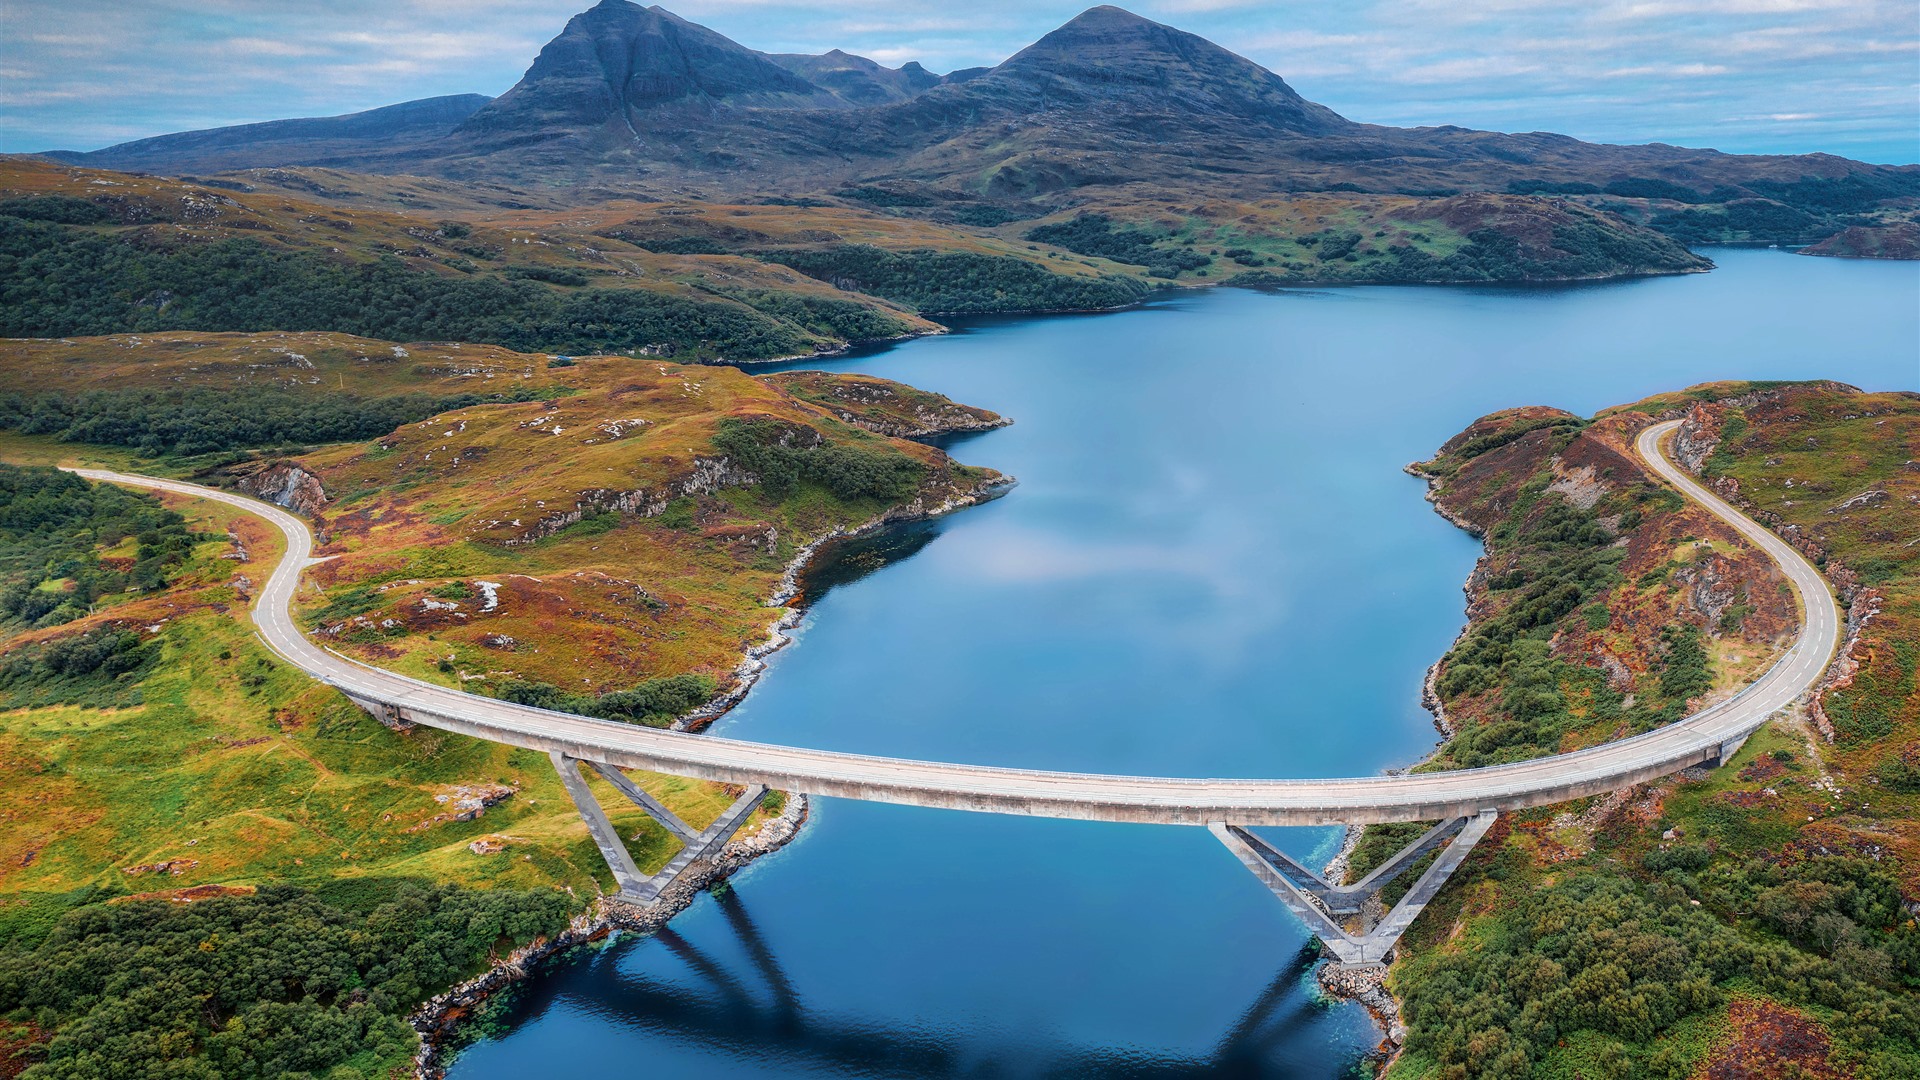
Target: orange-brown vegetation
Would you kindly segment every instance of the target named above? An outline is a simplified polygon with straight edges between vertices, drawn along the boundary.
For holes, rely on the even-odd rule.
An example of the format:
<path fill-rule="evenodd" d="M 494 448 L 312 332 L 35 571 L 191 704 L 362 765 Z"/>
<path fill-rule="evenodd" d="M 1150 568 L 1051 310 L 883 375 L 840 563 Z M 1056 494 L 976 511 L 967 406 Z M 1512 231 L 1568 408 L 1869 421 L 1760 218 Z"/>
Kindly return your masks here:
<path fill-rule="evenodd" d="M 1828 1060 L 1832 1042 L 1824 1027 L 1802 1013 L 1765 999 L 1737 998 L 1729 1007 L 1726 1028 L 1700 1069 L 1694 1073 L 1695 1080 L 1774 1080 L 1791 1077 L 1801 1080 L 1843 1080 L 1852 1074 Z"/>
<path fill-rule="evenodd" d="M 879 420 L 862 415 L 859 428 L 784 388 L 793 381 L 762 380 L 731 369 L 602 356 L 556 372 L 567 393 L 552 400 L 470 407 L 406 426 L 370 446 L 348 445 L 284 462 L 318 479 L 325 500 L 309 506 L 321 544 L 304 608 L 335 646 L 405 668 L 468 680 L 522 678 L 593 692 L 667 674 L 701 673 L 726 685 L 744 649 L 763 640 L 780 612 L 765 607 L 795 554 L 824 535 L 885 518 L 927 513 L 984 495 L 997 475 L 959 466 L 936 448 L 872 433 Z M 727 424 L 774 423 L 824 444 L 857 448 L 912 464 L 922 478 L 904 498 L 845 498 L 810 488 L 781 499 L 765 499 L 752 475 L 714 444 Z M 859 379 L 857 386 L 887 390 L 896 422 L 931 418 L 991 425 L 998 417 L 881 380 Z M 805 384 L 817 389 L 839 378 L 813 374 Z"/>

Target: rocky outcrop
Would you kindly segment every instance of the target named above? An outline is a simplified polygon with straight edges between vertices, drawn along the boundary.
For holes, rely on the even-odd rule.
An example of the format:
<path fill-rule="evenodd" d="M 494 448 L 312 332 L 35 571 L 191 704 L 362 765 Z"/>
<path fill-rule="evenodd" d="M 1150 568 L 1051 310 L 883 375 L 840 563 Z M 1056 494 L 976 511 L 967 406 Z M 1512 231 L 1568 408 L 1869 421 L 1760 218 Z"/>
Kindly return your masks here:
<path fill-rule="evenodd" d="M 1323 991 L 1336 999 L 1356 1001 L 1368 1010 L 1382 1031 L 1385 1039 L 1375 1056 L 1385 1059 L 1391 1058 L 1405 1041 L 1407 1030 L 1401 1018 L 1398 1002 L 1387 989 L 1386 982 L 1389 969 L 1386 965 L 1349 965 L 1326 962 L 1315 971 L 1316 980 Z"/>
<path fill-rule="evenodd" d="M 320 480 L 297 464 L 289 461 L 279 461 L 237 479 L 234 486 L 242 492 L 307 515 L 315 514 L 330 501 Z"/>
<path fill-rule="evenodd" d="M 1878 590 L 1855 588 L 1850 595 L 1843 593 L 1843 597 L 1849 599 L 1846 632 L 1833 662 L 1820 682 L 1811 693 L 1808 708 L 1809 718 L 1827 741 L 1832 743 L 1838 732 L 1824 708 L 1829 695 L 1850 689 L 1862 666 L 1863 633 L 1870 622 L 1883 611 L 1884 597 Z"/>
<path fill-rule="evenodd" d="M 519 531 L 496 541 L 506 547 L 533 543 L 579 522 L 590 514 L 609 512 L 631 513 L 643 517 L 654 517 L 664 512 L 674 499 L 686 496 L 711 495 L 725 488 L 750 486 L 759 483 L 759 477 L 724 457 L 699 457 L 694 459 L 690 473 L 655 490 L 589 489 L 578 493 L 573 509 L 546 513 L 527 526 L 521 526 L 518 520 L 507 522 L 496 520 L 482 523 L 488 527 L 519 526 Z"/>
<path fill-rule="evenodd" d="M 1674 460 L 1691 472 L 1699 473 L 1707 459 L 1717 447 L 1721 437 L 1719 425 L 1721 410 L 1710 408 L 1705 402 L 1695 404 L 1688 412 L 1679 428 L 1675 432 L 1671 444 Z"/>
<path fill-rule="evenodd" d="M 800 399 L 823 408 L 842 421 L 889 437 L 916 439 L 999 428 L 1013 423 L 1010 419 L 985 409 L 959 404 L 940 394 L 923 391 L 894 381 L 856 373 L 801 371 L 776 373 L 762 378 Z"/>

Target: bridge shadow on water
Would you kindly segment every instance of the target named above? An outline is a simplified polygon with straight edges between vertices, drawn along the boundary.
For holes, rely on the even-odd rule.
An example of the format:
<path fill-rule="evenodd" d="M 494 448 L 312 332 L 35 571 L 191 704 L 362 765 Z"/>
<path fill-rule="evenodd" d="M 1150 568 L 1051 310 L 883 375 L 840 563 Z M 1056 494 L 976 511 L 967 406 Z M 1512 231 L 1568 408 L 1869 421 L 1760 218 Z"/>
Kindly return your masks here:
<path fill-rule="evenodd" d="M 564 1004 L 594 1022 L 626 1027 L 769 1075 L 796 1072 L 844 1076 L 1122 1078 L 1285 1076 L 1288 1071 L 1276 1065 L 1289 1041 L 1328 1007 L 1300 989 L 1318 954 L 1311 945 L 1296 953 L 1203 1055 L 1117 1047 L 1032 1046 L 1016 1039 L 999 1048 L 944 1032 L 812 1011 L 758 926 L 736 886 L 712 896 L 732 938 L 702 945 L 669 926 L 642 943 L 630 941 L 529 985 L 511 1008 L 513 1027 L 521 1027 Z M 626 949 L 657 944 L 689 977 L 683 980 L 627 961 Z M 730 961 L 717 954 L 722 950 L 738 953 Z"/>

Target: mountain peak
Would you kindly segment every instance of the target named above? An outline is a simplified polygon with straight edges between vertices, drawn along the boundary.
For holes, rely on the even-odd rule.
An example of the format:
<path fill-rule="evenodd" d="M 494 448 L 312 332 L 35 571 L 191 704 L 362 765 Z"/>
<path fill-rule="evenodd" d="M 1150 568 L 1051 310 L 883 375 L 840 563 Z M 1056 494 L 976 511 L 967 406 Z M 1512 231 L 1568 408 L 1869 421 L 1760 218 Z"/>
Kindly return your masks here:
<path fill-rule="evenodd" d="M 1143 108 L 1162 113 L 1191 112 L 1200 116 L 1231 117 L 1301 132 L 1333 130 L 1350 123 L 1328 109 L 1303 99 L 1278 75 L 1203 38 L 1110 5 L 1091 7 L 990 72 L 999 81 L 1026 84 L 1050 107 L 1097 102 Z"/>
<path fill-rule="evenodd" d="M 1161 25 L 1125 9 L 1114 5 L 1098 5 L 1085 10 L 1063 25 L 1061 29 L 1080 27 L 1108 28 L 1131 25 Z"/>
<path fill-rule="evenodd" d="M 627 0 L 603 0 L 569 20 L 562 32 L 544 47 L 519 83 L 462 126 L 470 132 L 546 132 L 563 135 L 601 127 L 638 134 L 644 111 L 667 104 L 703 109 L 719 102 L 755 104 L 827 98 L 816 86 L 761 54 L 658 6 L 644 8 Z"/>

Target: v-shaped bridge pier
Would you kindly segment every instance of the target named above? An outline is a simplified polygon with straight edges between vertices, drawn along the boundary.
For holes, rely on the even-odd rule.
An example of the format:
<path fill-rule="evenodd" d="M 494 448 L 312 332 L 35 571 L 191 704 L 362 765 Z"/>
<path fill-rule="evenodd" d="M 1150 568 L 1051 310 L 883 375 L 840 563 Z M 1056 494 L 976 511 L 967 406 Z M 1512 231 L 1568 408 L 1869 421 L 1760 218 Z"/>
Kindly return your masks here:
<path fill-rule="evenodd" d="M 748 784 L 743 794 L 704 830 L 693 829 L 611 764 L 575 758 L 556 750 L 549 754 L 564 785 L 613 874 L 619 899 L 641 905 L 650 905 L 693 864 L 715 857 L 756 809 L 768 790 L 763 784 Z M 650 876 L 643 875 L 581 771 L 581 764 L 589 765 L 617 790 L 682 842 L 682 847 L 661 870 Z"/>
<path fill-rule="evenodd" d="M 1497 810 L 1486 809 L 1473 816 L 1444 819 L 1357 882 L 1344 885 L 1329 882 L 1248 829 L 1225 821 L 1210 822 L 1209 830 L 1302 921 L 1340 962 L 1351 965 L 1383 963 L 1408 927 L 1461 864 L 1497 818 Z M 1368 903 L 1381 889 L 1428 853 L 1444 844 L 1444 849 L 1402 898 L 1374 926 L 1358 934 L 1350 932 L 1339 917 L 1360 919 Z"/>

